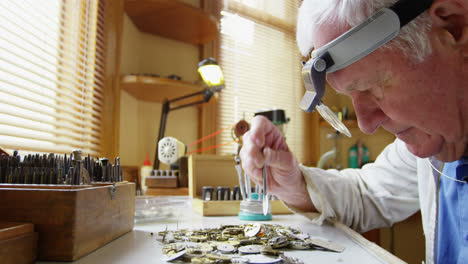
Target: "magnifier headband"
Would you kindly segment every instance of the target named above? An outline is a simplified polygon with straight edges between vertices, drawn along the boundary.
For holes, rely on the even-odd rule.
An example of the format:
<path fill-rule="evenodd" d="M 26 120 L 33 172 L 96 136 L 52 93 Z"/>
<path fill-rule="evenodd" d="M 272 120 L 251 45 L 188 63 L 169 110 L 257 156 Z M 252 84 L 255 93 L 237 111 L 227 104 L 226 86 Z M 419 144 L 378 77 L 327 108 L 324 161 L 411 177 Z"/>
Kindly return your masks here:
<path fill-rule="evenodd" d="M 401 28 L 431 6 L 433 0 L 400 0 L 391 7 L 382 9 L 361 23 L 352 28 L 324 46 L 312 52 L 311 59 L 305 63 L 302 70 L 302 74 L 306 88 L 306 92 L 300 104 L 301 109 L 307 112 L 313 112 L 317 105 L 321 104 L 325 89 L 326 78 L 326 74 L 340 70 L 359 60 L 377 49 L 397 36 Z"/>
<path fill-rule="evenodd" d="M 312 52 L 312 59 L 319 59 L 328 52 L 333 62 L 329 67 L 326 67 L 326 72 L 329 73 L 342 69 L 357 61 L 391 40 L 399 34 L 400 24 L 398 17 L 394 12 L 387 8 L 384 8 L 372 16 L 362 23 L 349 30 L 324 46 Z"/>

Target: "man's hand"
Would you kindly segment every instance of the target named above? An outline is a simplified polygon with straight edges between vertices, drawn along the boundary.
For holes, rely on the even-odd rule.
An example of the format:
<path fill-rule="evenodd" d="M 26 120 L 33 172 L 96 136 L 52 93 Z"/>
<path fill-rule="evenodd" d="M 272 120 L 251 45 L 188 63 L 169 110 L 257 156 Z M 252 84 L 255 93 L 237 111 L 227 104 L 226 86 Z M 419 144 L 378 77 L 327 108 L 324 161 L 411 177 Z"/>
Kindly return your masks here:
<path fill-rule="evenodd" d="M 289 149 L 281 132 L 273 123 L 263 116 L 257 116 L 252 119 L 250 130 L 243 135 L 243 146 L 240 152 L 243 168 L 246 173 L 256 184 L 261 186 L 263 181 L 262 170 L 265 165 L 267 165 L 269 179 L 267 188 L 269 193 L 275 195 L 284 202 L 297 208 L 304 211 L 315 211 L 307 191 L 305 181 L 299 168 L 298 162 L 293 154 Z"/>

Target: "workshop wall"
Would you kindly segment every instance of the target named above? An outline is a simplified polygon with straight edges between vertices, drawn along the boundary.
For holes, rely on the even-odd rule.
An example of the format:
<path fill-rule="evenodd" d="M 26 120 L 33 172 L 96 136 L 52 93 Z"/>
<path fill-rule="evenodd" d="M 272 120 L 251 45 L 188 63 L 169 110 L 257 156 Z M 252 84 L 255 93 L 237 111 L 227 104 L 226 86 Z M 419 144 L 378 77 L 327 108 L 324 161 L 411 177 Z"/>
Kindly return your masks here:
<path fill-rule="evenodd" d="M 371 136 L 367 135 L 360 131 L 358 127 L 348 128 L 352 135 L 352 138 L 349 138 L 343 135 L 338 141 L 339 160 L 338 163 L 342 165 L 342 168 L 349 168 L 349 150 L 358 140 L 368 148 L 369 152 L 369 161 L 374 161 L 383 149 L 390 143 L 394 141 L 395 137 L 391 134 L 386 131 L 382 128 L 380 128 Z M 335 130 L 330 127 L 325 127 L 320 130 L 320 138 L 321 142 L 320 147 L 320 155 L 322 155 L 326 152 L 334 148 L 334 143 L 333 139 L 328 139 L 327 136 L 328 134 L 335 133 Z M 333 162 L 326 163 L 333 167 L 337 167 Z"/>
<path fill-rule="evenodd" d="M 198 81 L 197 65 L 199 60 L 199 46 L 140 32 L 126 14 L 124 17 L 122 47 L 121 74 L 156 74 L 163 78 L 173 74 L 177 75 L 186 81 Z M 162 104 L 138 100 L 121 89 L 120 122 L 120 136 L 119 155 L 122 161 L 122 165 L 142 165 L 146 154 L 149 153 L 151 162 L 153 162 L 159 126 Z M 190 143 L 198 139 L 198 107 L 189 107 L 169 113 L 165 135 L 174 137 L 185 143 Z M 163 163 L 161 168 L 166 169 Z"/>

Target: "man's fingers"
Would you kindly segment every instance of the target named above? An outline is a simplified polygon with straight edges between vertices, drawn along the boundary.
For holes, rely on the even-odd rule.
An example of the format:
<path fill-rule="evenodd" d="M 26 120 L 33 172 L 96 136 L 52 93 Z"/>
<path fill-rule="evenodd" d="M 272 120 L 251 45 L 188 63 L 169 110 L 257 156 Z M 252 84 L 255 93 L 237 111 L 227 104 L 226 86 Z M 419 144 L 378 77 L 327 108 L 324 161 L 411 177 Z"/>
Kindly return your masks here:
<path fill-rule="evenodd" d="M 251 173 L 249 174 L 247 174 L 252 181 L 256 184 L 258 185 L 262 184 L 263 178 L 263 170 L 261 169 L 253 169 Z"/>
<path fill-rule="evenodd" d="M 292 167 L 295 166 L 296 161 L 295 158 L 290 151 L 280 151 L 282 150 L 277 151 L 273 150 L 270 148 L 264 148 L 263 153 L 266 165 L 277 168 L 287 169 Z"/>
<path fill-rule="evenodd" d="M 263 155 L 261 151 L 261 148 L 251 142 L 251 134 L 246 133 L 243 138 L 244 142 L 243 146 L 240 151 L 240 157 L 243 163 L 248 164 L 257 168 L 261 168 L 263 165 L 263 159 L 264 161 Z"/>
<path fill-rule="evenodd" d="M 251 121 L 251 127 L 249 131 L 250 133 L 251 141 L 257 145 L 259 147 L 263 147 L 265 144 L 265 135 L 266 135 L 276 128 L 273 123 L 266 118 L 266 117 L 259 115 L 254 117 Z"/>
<path fill-rule="evenodd" d="M 260 150 L 261 149 L 255 148 L 250 149 L 244 148 L 242 148 L 240 154 L 239 153 L 242 163 L 242 167 L 245 169 L 250 168 L 254 169 L 258 169 L 263 167 L 264 160 L 263 155 Z"/>
<path fill-rule="evenodd" d="M 258 175 L 258 171 L 262 168 L 260 168 L 255 164 L 251 161 L 246 160 L 248 161 L 243 160 L 242 162 L 242 166 L 245 172 L 250 176 L 256 176 Z"/>

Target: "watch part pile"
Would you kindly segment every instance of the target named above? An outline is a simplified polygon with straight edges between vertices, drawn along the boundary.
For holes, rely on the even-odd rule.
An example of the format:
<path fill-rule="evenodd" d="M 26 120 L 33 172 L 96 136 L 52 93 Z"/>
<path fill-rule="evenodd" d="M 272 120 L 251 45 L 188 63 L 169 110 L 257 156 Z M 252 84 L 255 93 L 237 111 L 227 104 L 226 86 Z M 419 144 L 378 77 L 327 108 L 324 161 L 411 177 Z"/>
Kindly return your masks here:
<path fill-rule="evenodd" d="M 163 249 L 163 260 L 167 261 L 197 263 L 287 263 L 294 264 L 303 263 L 300 259 L 285 255 L 283 250 L 324 250 L 336 252 L 342 252 L 345 247 L 328 241 L 313 238 L 306 234 L 294 228 L 277 225 L 253 223 L 254 224 L 228 225 L 223 225 L 219 228 L 209 228 L 197 230 L 190 230 L 182 229 L 174 231 L 162 231 L 158 233 L 158 240 L 164 244 Z"/>

